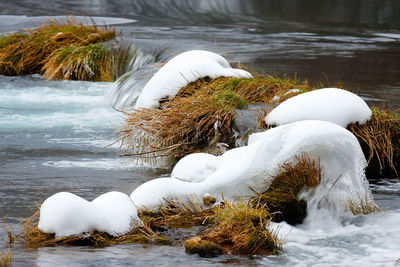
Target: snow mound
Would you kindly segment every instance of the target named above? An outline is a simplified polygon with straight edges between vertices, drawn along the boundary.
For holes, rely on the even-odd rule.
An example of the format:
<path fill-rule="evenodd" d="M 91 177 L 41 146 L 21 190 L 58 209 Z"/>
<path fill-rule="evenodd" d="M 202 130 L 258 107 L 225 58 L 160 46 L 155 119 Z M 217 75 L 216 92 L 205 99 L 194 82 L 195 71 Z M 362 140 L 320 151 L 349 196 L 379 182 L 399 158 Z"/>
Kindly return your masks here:
<path fill-rule="evenodd" d="M 323 170 L 323 179 L 317 189 L 305 197 L 309 206 L 309 214 L 320 214 L 315 210 L 326 210 L 333 214 L 345 214 L 344 202 L 357 195 L 364 196 L 371 198 L 364 172 L 366 161 L 360 146 L 354 135 L 344 128 L 332 123 L 320 121 L 301 121 L 277 127 L 264 132 L 251 135 L 248 146 L 232 149 L 220 156 L 216 157 L 201 153 L 187 156 L 180 160 L 174 169 L 172 178 L 160 178 L 152 180 L 141 185 L 132 192 L 131 198 L 137 207 L 157 208 L 161 205 L 166 204 L 165 199 L 172 201 L 178 199 L 183 202 L 202 197 L 209 194 L 217 199 L 217 203 L 222 200 L 222 192 L 226 199 L 231 200 L 241 196 L 250 196 L 254 194 L 251 188 L 260 192 L 267 190 L 269 184 L 277 173 L 280 165 L 295 160 L 295 156 L 306 152 L 310 158 L 319 159 Z"/>
<path fill-rule="evenodd" d="M 227 77 L 250 78 L 253 76 L 246 71 L 232 68 L 226 59 L 216 53 L 200 50 L 193 50 L 179 54 L 166 63 L 146 84 L 138 98 L 136 103 L 135 108 L 151 108 L 157 106 L 160 99 L 169 96 L 174 96 L 178 93 L 180 89 L 184 87 L 191 82 L 193 82 L 200 78 L 208 77 L 212 79 L 219 77 Z"/>
<path fill-rule="evenodd" d="M 90 202 L 78 196 L 68 192 L 61 192 L 52 196 L 45 200 L 40 209 L 40 216 L 38 228 L 42 231 L 48 233 L 55 233 L 57 238 L 60 237 L 84 233 L 94 230 L 103 231 L 115 236 L 121 235 L 130 231 L 134 224 L 134 220 L 138 218 L 136 208 L 131 200 L 126 194 L 118 192 L 110 192 L 102 195 Z"/>
<path fill-rule="evenodd" d="M 193 182 L 201 182 L 209 176 L 216 171 L 217 167 L 218 157 L 210 154 L 202 153 L 195 153 L 187 156 L 181 159 L 175 166 L 171 174 L 171 177 L 182 181 Z"/>
<path fill-rule="evenodd" d="M 362 124 L 369 120 L 372 113 L 365 101 L 355 94 L 345 90 L 334 88 L 324 88 L 295 96 L 283 102 L 266 116 L 265 121 L 268 125 L 281 125 L 303 120 L 319 120 L 331 122 L 339 125 L 345 127 L 351 123 L 358 123 Z"/>

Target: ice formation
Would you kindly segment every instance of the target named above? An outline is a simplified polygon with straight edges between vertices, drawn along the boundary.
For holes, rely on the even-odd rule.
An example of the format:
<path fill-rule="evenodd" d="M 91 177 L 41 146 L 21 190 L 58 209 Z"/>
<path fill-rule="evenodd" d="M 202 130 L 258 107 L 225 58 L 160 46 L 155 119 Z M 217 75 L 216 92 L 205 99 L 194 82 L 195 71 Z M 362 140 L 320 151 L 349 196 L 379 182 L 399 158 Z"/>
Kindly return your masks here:
<path fill-rule="evenodd" d="M 268 125 L 281 125 L 303 120 L 320 120 L 334 123 L 344 127 L 351 123 L 358 123 L 362 124 L 369 120 L 372 113 L 365 101 L 355 94 L 345 90 L 334 88 L 324 88 L 295 96 L 283 102 L 266 116 L 265 121 Z"/>
<path fill-rule="evenodd" d="M 135 108 L 151 108 L 158 105 L 160 99 L 169 96 L 173 96 L 177 94 L 180 89 L 184 87 L 189 83 L 195 81 L 200 78 L 209 77 L 209 78 L 226 77 L 251 78 L 252 76 L 249 72 L 239 69 L 232 68 L 226 59 L 216 53 L 200 50 L 192 50 L 180 54 L 168 61 L 146 84 L 138 98 L 136 103 Z"/>
<path fill-rule="evenodd" d="M 305 152 L 312 158 L 319 159 L 323 170 L 323 179 L 317 190 L 304 196 L 311 210 L 327 210 L 331 213 L 342 215 L 345 211 L 344 203 L 350 198 L 359 195 L 367 198 L 371 198 L 364 172 L 366 162 L 360 146 L 354 135 L 344 128 L 329 122 L 308 120 L 284 125 L 259 133 L 250 136 L 248 146 L 232 149 L 220 156 L 216 157 L 201 153 L 188 156 L 179 161 L 174 170 L 171 178 L 158 178 L 140 185 L 131 195 L 133 202 L 139 207 L 156 208 L 166 203 L 164 199 L 185 201 L 203 197 L 208 194 L 221 201 L 221 192 L 227 200 L 242 196 L 249 196 L 253 194 L 250 188 L 264 192 L 282 164 L 294 160 L 294 156 Z"/>
<path fill-rule="evenodd" d="M 57 237 L 67 236 L 71 235 L 84 233 L 93 230 L 103 231 L 115 236 L 123 234 L 131 230 L 134 224 L 135 219 L 138 219 L 136 208 L 131 200 L 126 194 L 118 192 L 110 192 L 102 195 L 90 202 L 78 196 L 68 192 L 61 192 L 52 196 L 45 200 L 40 209 L 40 218 L 38 228 L 42 231 L 48 233 L 55 233 Z"/>

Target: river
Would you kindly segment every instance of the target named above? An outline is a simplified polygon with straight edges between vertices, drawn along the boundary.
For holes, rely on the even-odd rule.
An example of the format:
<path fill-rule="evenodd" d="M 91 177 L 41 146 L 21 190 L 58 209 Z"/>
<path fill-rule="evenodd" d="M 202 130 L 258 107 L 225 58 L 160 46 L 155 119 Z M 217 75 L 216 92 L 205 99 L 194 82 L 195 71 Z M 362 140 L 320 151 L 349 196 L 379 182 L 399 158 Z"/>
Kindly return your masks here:
<path fill-rule="evenodd" d="M 68 1 L 17 0 L 13 1 L 0 1 L 0 33 L 39 25 L 50 16 L 61 16 L 68 14 L 97 17 L 99 23 L 114 24 L 125 39 L 140 46 L 162 49 L 171 56 L 190 49 L 205 49 L 221 53 L 231 62 L 240 62 L 253 69 L 267 73 L 275 72 L 308 79 L 313 83 L 323 82 L 329 85 L 341 81 L 345 88 L 358 92 L 370 104 L 383 104 L 391 108 L 400 108 L 400 2 L 385 0 L 328 1 L 220 0 L 130 0 L 74 0 Z M 90 200 L 103 193 L 114 190 L 129 194 L 141 183 L 164 174 L 136 165 L 118 157 L 117 146 L 100 149 L 114 141 L 110 135 L 122 124 L 123 116 L 113 109 L 105 95 L 112 84 L 70 81 L 48 81 L 37 75 L 23 77 L 0 77 L 0 217 L 7 216 L 4 223 L 18 231 L 20 218 L 32 215 L 35 201 L 40 203 L 56 192 L 69 191 Z M 321 225 L 315 229 L 281 225 L 281 231 L 286 239 L 283 254 L 276 256 L 246 258 L 228 255 L 210 259 L 186 254 L 183 247 L 128 245 L 120 245 L 106 248 L 66 247 L 27 249 L 17 242 L 12 249 L 15 266 L 99 266 L 214 266 L 218 265 L 337 266 L 374 265 L 391 267 L 400 256 L 400 233 L 397 226 L 400 221 L 400 185 L 395 181 L 384 179 L 371 185 L 376 202 L 386 211 L 381 214 L 357 217 L 352 221 L 333 226 Z M 0 242 L 0 251 L 6 251 L 5 242 Z M 6 239 L 5 230 L 0 229 L 0 238 Z"/>

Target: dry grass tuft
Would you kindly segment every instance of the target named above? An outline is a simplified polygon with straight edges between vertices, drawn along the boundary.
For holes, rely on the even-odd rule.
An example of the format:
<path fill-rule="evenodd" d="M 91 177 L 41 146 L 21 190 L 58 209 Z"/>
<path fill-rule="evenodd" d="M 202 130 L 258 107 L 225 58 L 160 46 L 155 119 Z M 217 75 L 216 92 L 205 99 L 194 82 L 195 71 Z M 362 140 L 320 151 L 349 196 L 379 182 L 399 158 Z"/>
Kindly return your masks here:
<path fill-rule="evenodd" d="M 284 220 L 289 223 L 294 225 L 303 221 L 306 216 L 307 212 L 306 210 L 307 206 L 305 201 L 298 198 L 299 193 L 306 188 L 315 188 L 320 184 L 322 176 L 322 170 L 320 164 L 314 159 L 310 159 L 307 154 L 303 154 L 300 156 L 296 156 L 293 162 L 283 164 L 280 168 L 279 172 L 273 180 L 266 192 L 259 193 L 255 192 L 257 197 L 253 201 L 253 203 L 260 203 L 267 206 L 272 213 L 275 221 L 280 221 Z"/>
<path fill-rule="evenodd" d="M 223 143 L 232 144 L 232 136 L 233 110 L 229 107 L 221 107 L 213 104 L 209 96 L 197 94 L 194 96 L 177 98 L 176 100 L 167 102 L 161 104 L 161 109 L 139 109 L 126 114 L 127 118 L 123 126 L 119 131 L 120 133 L 121 147 L 125 155 L 144 158 L 171 157 L 173 161 L 189 154 L 209 147 L 218 143 Z"/>
<path fill-rule="evenodd" d="M 170 228 L 189 228 L 193 226 L 200 226 L 207 225 L 213 222 L 213 216 L 215 212 L 215 208 L 204 209 L 200 203 L 196 201 L 189 201 L 188 204 L 183 204 L 185 203 L 179 201 L 175 202 L 167 201 L 168 205 L 161 207 L 155 211 L 144 209 L 138 211 L 139 216 L 143 222 L 151 228 L 155 230 Z"/>
<path fill-rule="evenodd" d="M 236 204 L 225 202 L 225 205 L 215 211 L 214 219 L 215 223 L 208 232 L 193 239 L 189 239 L 185 244 L 186 251 L 189 253 L 197 253 L 201 255 L 210 255 L 219 254 L 221 251 L 226 254 L 230 253 L 234 254 L 245 255 L 263 254 L 264 255 L 277 254 L 282 246 L 282 242 L 277 238 L 278 231 L 270 229 L 271 215 L 264 206 L 259 206 L 253 207 L 243 202 L 236 203 Z"/>
<path fill-rule="evenodd" d="M 24 33 L 19 33 L 1 37 L 0 42 L 0 74 L 5 75 L 22 75 L 40 73 L 44 72 L 44 66 L 53 68 L 44 74 L 49 78 L 64 78 L 71 77 L 58 74 L 56 63 L 61 63 L 62 59 L 68 58 L 60 58 L 60 54 L 65 54 L 65 50 L 71 49 L 70 46 L 79 48 L 82 50 L 88 49 L 88 45 L 109 40 L 115 37 L 115 29 L 101 29 L 93 25 L 89 26 L 78 23 L 74 17 L 70 16 L 64 21 L 50 20 L 41 26 L 31 30 L 28 30 Z M 94 63 L 83 62 L 82 64 L 87 66 Z M 69 71 L 64 70 L 63 73 L 73 73 L 73 70 Z M 86 59 L 96 59 L 91 58 L 86 55 Z M 71 65 L 71 67 L 75 66 L 76 64 Z M 71 76 L 78 77 L 81 75 Z M 64 69 L 66 64 L 64 63 Z"/>
<path fill-rule="evenodd" d="M 374 202 L 369 200 L 367 196 L 366 195 L 363 199 L 361 196 L 357 195 L 357 197 L 353 199 L 349 199 L 347 203 L 347 206 L 350 211 L 355 215 L 361 215 L 359 214 L 367 215 L 371 213 L 373 213 L 382 212 L 382 211 Z"/>
<path fill-rule="evenodd" d="M 64 47 L 52 53 L 49 57 L 49 61 L 47 61 L 43 67 L 44 75 L 51 80 L 58 80 L 62 79 L 67 80 L 104 81 L 112 81 L 113 79 L 111 71 L 111 63 L 112 59 L 110 53 L 105 48 L 98 44 L 89 44 L 85 46 L 72 46 Z"/>
<path fill-rule="evenodd" d="M 3 254 L 4 253 L 0 252 L 0 267 L 7 267 L 12 266 L 13 262 L 13 257 L 11 253 L 10 247 L 9 246 L 7 253 Z"/>
<path fill-rule="evenodd" d="M 368 159 L 368 166 L 366 171 L 368 177 L 377 177 L 381 176 L 390 177 L 399 177 L 400 169 L 400 114 L 394 111 L 390 111 L 384 108 L 373 107 L 371 119 L 363 125 L 355 124 L 348 125 L 348 129 L 356 136 L 360 143 L 363 150 L 364 154 Z"/>
<path fill-rule="evenodd" d="M 177 96 L 163 100 L 158 109 L 140 109 L 125 113 L 127 117 L 125 123 L 119 131 L 119 138 L 124 155 L 152 160 L 156 158 L 167 158 L 173 161 L 191 153 L 203 151 L 217 155 L 221 153 L 218 144 L 222 143 L 229 147 L 234 145 L 233 132 L 232 128 L 234 121 L 235 109 L 245 107 L 248 103 L 269 102 L 279 93 L 283 94 L 291 89 L 298 88 L 304 91 L 311 90 L 306 80 L 303 84 L 296 79 L 284 79 L 274 76 L 265 75 L 249 79 L 230 78 L 224 77 L 211 80 L 207 78 L 197 80 L 181 89 Z"/>

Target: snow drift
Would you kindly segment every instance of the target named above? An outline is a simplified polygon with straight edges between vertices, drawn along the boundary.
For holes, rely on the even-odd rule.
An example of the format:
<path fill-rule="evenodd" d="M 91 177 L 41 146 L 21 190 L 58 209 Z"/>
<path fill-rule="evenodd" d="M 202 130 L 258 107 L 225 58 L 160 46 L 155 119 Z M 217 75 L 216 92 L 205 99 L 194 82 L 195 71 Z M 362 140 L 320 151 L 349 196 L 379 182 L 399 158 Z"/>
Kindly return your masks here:
<path fill-rule="evenodd" d="M 356 137 L 346 129 L 335 124 L 327 122 L 309 120 L 284 125 L 259 133 L 250 136 L 248 146 L 232 149 L 217 158 L 207 154 L 193 154 L 183 158 L 176 166 L 172 172 L 172 178 L 160 178 L 152 180 L 141 185 L 131 194 L 131 198 L 137 207 L 156 208 L 166 203 L 164 198 L 173 201 L 177 199 L 183 202 L 194 199 L 200 199 L 204 196 L 209 194 L 217 199 L 217 202 L 222 200 L 221 193 L 227 200 L 232 200 L 238 197 L 253 195 L 252 188 L 260 192 L 267 190 L 270 183 L 279 170 L 279 165 L 293 161 L 296 155 L 306 152 L 310 158 L 319 158 L 323 173 L 321 184 L 312 192 L 304 193 L 309 209 L 318 215 L 317 210 L 327 211 L 334 216 L 345 213 L 345 204 L 349 198 L 353 199 L 358 195 L 372 200 L 364 172 L 366 161 Z"/>
<path fill-rule="evenodd" d="M 102 195 L 90 202 L 78 196 L 68 192 L 61 192 L 52 196 L 45 200 L 40 209 L 40 218 L 38 228 L 42 231 L 48 233 L 55 233 L 56 237 L 60 237 L 89 232 L 93 230 L 103 231 L 115 236 L 121 235 L 130 231 L 135 224 L 135 219 L 138 219 L 136 208 L 130 198 L 125 194 L 118 192 L 110 192 Z"/>
<path fill-rule="evenodd" d="M 294 97 L 290 98 L 283 102 L 266 116 L 265 121 L 268 125 L 281 125 L 303 120 L 320 120 L 334 123 L 344 127 L 351 123 L 358 123 L 363 124 L 370 119 L 372 113 L 365 101 L 355 94 L 345 90 L 334 88 L 325 88 L 298 95 Z"/>
<path fill-rule="evenodd" d="M 253 77 L 249 72 L 239 69 L 232 68 L 226 59 L 216 53 L 200 50 L 192 50 L 180 54 L 168 61 L 146 84 L 138 98 L 136 103 L 135 108 L 151 108 L 157 106 L 160 99 L 169 96 L 175 96 L 181 88 L 185 87 L 189 83 L 201 78 L 208 77 L 212 79 L 219 77 L 228 77 L 249 78 Z"/>
<path fill-rule="evenodd" d="M 223 194 L 226 199 L 232 200 L 253 195 L 253 189 L 259 192 L 266 191 L 279 170 L 279 165 L 292 162 L 304 152 L 311 158 L 319 159 L 323 174 L 321 182 L 316 189 L 304 190 L 300 196 L 307 201 L 308 213 L 306 220 L 313 220 L 313 218 L 337 218 L 346 213 L 346 204 L 349 199 L 357 201 L 355 197 L 360 196 L 365 200 L 373 201 L 364 172 L 366 161 L 360 146 L 355 136 L 345 128 L 329 122 L 308 120 L 292 123 L 274 128 L 261 133 L 254 134 L 249 137 L 249 145 L 229 150 L 219 157 L 203 153 L 191 154 L 180 160 L 173 170 L 170 178 L 158 178 L 145 183 L 136 188 L 129 197 L 123 193 L 111 192 L 103 195 L 89 202 L 73 194 L 64 192 L 53 195 L 43 203 L 40 213 L 39 229 L 48 233 L 56 233 L 57 237 L 83 233 L 93 230 L 104 231 L 114 235 L 120 235 L 130 231 L 138 219 L 137 208 L 144 208 L 154 209 L 166 204 L 166 200 L 171 201 L 182 201 L 199 200 L 206 195 L 210 195 L 220 202 Z"/>

